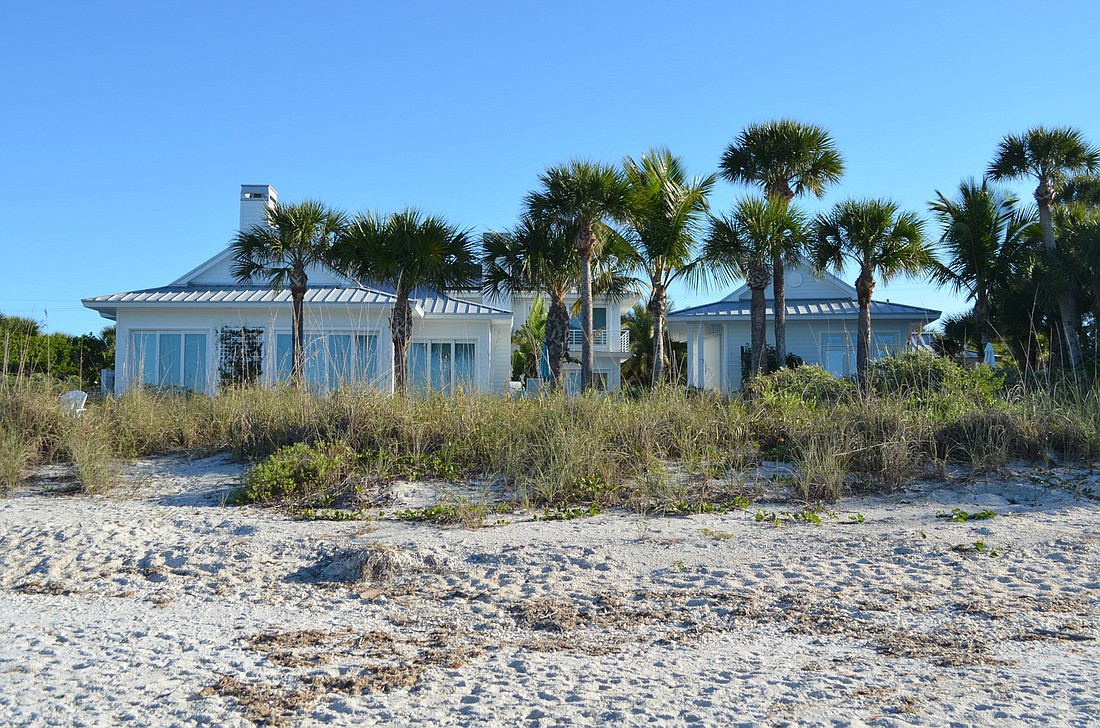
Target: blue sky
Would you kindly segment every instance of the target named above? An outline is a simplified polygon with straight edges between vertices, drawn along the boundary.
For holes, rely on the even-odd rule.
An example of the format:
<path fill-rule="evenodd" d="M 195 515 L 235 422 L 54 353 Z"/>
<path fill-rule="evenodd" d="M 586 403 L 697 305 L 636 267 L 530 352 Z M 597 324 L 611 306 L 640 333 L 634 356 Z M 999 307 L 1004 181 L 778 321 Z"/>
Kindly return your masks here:
<path fill-rule="evenodd" d="M 107 322 L 79 305 L 79 298 L 166 284 L 224 248 L 237 227 L 239 184 L 272 184 L 284 203 L 312 197 L 351 211 L 418 207 L 478 231 L 510 227 L 542 169 L 577 156 L 613 162 L 666 144 L 700 175 L 714 171 L 724 147 L 749 123 L 786 116 L 828 128 L 846 159 L 848 174 L 812 211 L 848 197 L 887 196 L 924 215 L 936 189 L 950 193 L 964 177 L 982 174 L 1000 138 L 1038 124 L 1075 126 L 1100 143 L 1100 57 L 1095 52 L 1100 6 L 1093 2 L 787 2 L 783 3 L 513 2 L 8 3 L 0 13 L 0 66 L 3 70 L 4 111 L 0 116 L 0 311 L 40 319 L 50 331 L 96 332 Z M 960 298 L 915 281 L 879 289 L 876 297 L 953 311 L 967 307 Z M 711 201 L 721 211 L 748 190 L 720 183 Z M 720 294 L 679 291 L 674 302 L 693 306 Z"/>

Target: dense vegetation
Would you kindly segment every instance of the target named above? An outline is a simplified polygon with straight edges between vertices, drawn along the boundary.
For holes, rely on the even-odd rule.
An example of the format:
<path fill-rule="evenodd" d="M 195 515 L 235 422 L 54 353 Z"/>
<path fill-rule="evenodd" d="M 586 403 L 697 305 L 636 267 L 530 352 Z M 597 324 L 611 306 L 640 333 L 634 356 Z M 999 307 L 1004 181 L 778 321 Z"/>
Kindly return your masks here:
<path fill-rule="evenodd" d="M 763 460 L 788 460 L 796 465 L 795 489 L 808 500 L 837 498 L 847 489 L 890 488 L 954 462 L 988 470 L 1019 458 L 1031 460 L 1094 458 L 1100 451 L 1100 389 L 1093 380 L 1023 380 L 1010 384 L 986 366 L 968 371 L 941 357 L 915 354 L 876 362 L 870 369 L 872 392 L 864 393 L 850 380 L 835 379 L 819 367 L 806 366 L 756 378 L 736 400 L 676 387 L 661 387 L 636 398 L 608 396 L 505 398 L 488 394 L 407 398 L 347 390 L 320 397 L 294 389 L 229 388 L 217 397 L 159 393 L 138 388 L 121 397 L 92 402 L 80 417 L 62 415 L 56 399 L 62 388 L 40 379 L 7 378 L 0 387 L 0 480 L 10 489 L 33 462 L 74 462 L 84 489 L 94 491 L 109 486 L 112 462 L 120 458 L 176 451 L 229 451 L 259 461 L 290 445 L 298 448 L 290 462 L 272 471 L 324 473 L 298 489 L 270 484 L 255 496 L 307 507 L 353 506 L 371 486 L 395 477 L 487 478 L 522 503 L 533 505 L 622 505 L 645 510 L 689 510 L 751 494 L 753 466 Z"/>
<path fill-rule="evenodd" d="M 42 331 L 39 323 L 31 319 L 0 314 L 0 373 L 27 376 L 41 376 L 70 381 L 78 388 L 92 389 L 98 386 L 101 369 L 114 369 L 114 325 L 105 327 L 98 336 L 87 334 L 76 336 L 59 333 L 47 334 Z"/>

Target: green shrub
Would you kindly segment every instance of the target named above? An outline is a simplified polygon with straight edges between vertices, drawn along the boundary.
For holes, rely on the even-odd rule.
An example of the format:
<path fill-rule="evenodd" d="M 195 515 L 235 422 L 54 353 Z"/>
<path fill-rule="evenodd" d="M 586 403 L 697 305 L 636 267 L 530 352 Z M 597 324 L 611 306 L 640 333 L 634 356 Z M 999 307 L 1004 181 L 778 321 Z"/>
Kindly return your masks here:
<path fill-rule="evenodd" d="M 952 404 L 961 401 L 991 406 L 1004 391 L 1004 373 L 999 373 L 984 365 L 965 369 L 949 359 L 925 351 L 914 351 L 873 361 L 869 367 L 868 374 L 873 391 L 882 396 L 895 396 L 909 399 L 914 406 L 950 408 Z"/>
<path fill-rule="evenodd" d="M 345 490 L 349 480 L 355 473 L 358 457 L 345 443 L 323 441 L 315 444 L 298 443 L 281 448 L 269 457 L 255 466 L 246 474 L 244 487 L 240 494 L 240 501 L 250 503 L 281 503 L 310 508 L 323 508 L 332 505 Z"/>
<path fill-rule="evenodd" d="M 794 368 L 782 369 L 767 375 L 755 378 L 749 382 L 743 391 L 744 397 L 749 400 L 762 400 L 766 402 L 775 398 L 791 397 L 796 401 L 813 406 L 817 406 L 848 401 L 857 394 L 857 388 L 850 379 L 842 379 L 835 377 L 822 367 L 815 365 L 804 365 Z"/>

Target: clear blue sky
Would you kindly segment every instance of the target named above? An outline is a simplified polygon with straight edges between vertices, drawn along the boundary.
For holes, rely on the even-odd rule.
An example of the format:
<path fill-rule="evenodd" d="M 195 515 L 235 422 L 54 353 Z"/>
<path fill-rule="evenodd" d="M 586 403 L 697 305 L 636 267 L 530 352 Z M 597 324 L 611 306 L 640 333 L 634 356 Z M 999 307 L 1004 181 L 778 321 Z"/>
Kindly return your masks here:
<path fill-rule="evenodd" d="M 786 116 L 828 127 L 847 161 L 847 176 L 812 211 L 851 196 L 888 196 L 924 215 L 935 190 L 953 191 L 964 177 L 981 174 L 1001 137 L 1038 125 L 1073 125 L 1100 143 L 1099 3 L 1092 2 L 686 2 L 509 2 L 6 3 L 0 15 L 3 110 L 0 114 L 0 312 L 37 318 L 51 331 L 96 332 L 107 322 L 79 305 L 79 298 L 166 284 L 224 248 L 237 226 L 239 184 L 272 184 L 286 203 L 311 197 L 350 211 L 418 207 L 479 231 L 513 225 L 523 197 L 544 168 L 577 156 L 613 162 L 666 144 L 697 173 L 713 172 L 724 147 L 748 123 Z M 951 312 L 967 306 L 961 299 L 916 282 L 881 288 L 876 296 Z M 747 190 L 722 183 L 711 204 L 721 211 Z M 680 292 L 675 304 L 691 306 L 719 295 Z"/>

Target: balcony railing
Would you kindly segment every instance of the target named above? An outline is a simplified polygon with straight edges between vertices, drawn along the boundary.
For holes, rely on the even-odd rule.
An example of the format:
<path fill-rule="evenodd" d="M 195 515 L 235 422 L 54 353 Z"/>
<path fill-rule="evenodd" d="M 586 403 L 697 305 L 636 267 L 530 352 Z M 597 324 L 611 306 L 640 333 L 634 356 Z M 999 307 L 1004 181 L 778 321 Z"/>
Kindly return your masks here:
<path fill-rule="evenodd" d="M 609 337 L 607 330 L 595 330 L 593 334 L 593 348 L 598 351 L 607 351 L 617 353 L 630 351 L 630 331 L 620 331 L 618 337 Z M 568 333 L 568 346 L 571 351 L 579 351 L 583 343 L 582 331 L 570 329 Z"/>

